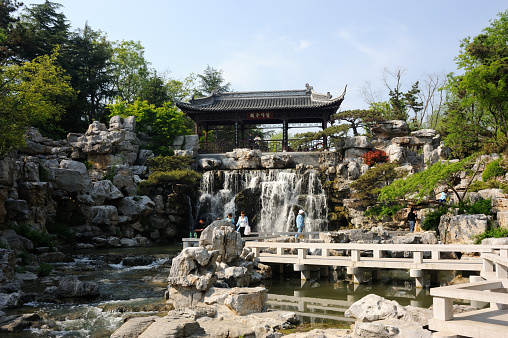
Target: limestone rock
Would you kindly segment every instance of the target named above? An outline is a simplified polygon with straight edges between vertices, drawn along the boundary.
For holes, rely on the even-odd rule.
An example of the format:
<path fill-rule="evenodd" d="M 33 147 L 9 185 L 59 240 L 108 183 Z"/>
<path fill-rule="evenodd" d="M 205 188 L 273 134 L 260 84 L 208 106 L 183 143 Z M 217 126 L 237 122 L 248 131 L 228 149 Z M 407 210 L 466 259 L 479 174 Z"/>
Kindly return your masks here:
<path fill-rule="evenodd" d="M 99 288 L 96 282 L 85 282 L 79 281 L 78 277 L 74 276 L 65 276 L 60 279 L 59 284 L 56 290 L 57 295 L 62 298 L 88 297 L 95 297 L 99 295 Z"/>
<path fill-rule="evenodd" d="M 116 207 L 111 205 L 103 205 L 101 206 L 95 206 L 90 208 L 90 218 L 92 223 L 98 225 L 117 225 L 119 220 L 118 211 Z"/>
<path fill-rule="evenodd" d="M 386 319 L 401 319 L 401 320 L 417 322 L 425 326 L 431 317 L 431 311 L 427 309 L 419 309 L 417 310 L 413 307 L 403 307 L 398 302 L 389 300 L 374 294 L 369 294 L 351 305 L 345 313 L 345 317 L 352 318 L 356 318 L 358 322 L 371 322 Z"/>
<path fill-rule="evenodd" d="M 405 121 L 401 120 L 390 120 L 386 121 L 378 122 L 377 125 L 372 128 L 371 129 L 374 136 L 382 139 L 386 139 L 401 136 L 406 136 L 409 132 L 409 128 Z"/>
<path fill-rule="evenodd" d="M 230 292 L 224 303 L 228 308 L 236 314 L 241 316 L 252 313 L 261 312 L 266 312 L 267 290 L 263 287 L 258 287 L 254 288 L 233 288 Z"/>
<path fill-rule="evenodd" d="M 261 160 L 261 165 L 263 168 L 270 169 L 278 169 L 287 168 L 292 162 L 292 158 L 288 155 L 281 155 L 278 154 L 274 155 L 266 155 L 261 157 L 260 162 Z"/>
<path fill-rule="evenodd" d="M 203 158 L 198 161 L 198 168 L 202 170 L 212 170 L 220 168 L 221 164 L 222 166 L 222 161 L 217 159 L 209 158 Z"/>
<path fill-rule="evenodd" d="M 12 250 L 4 249 L 0 249 L 0 283 L 5 283 L 13 280 L 15 275 L 14 271 L 16 264 L 16 259 L 15 252 Z"/>
<path fill-rule="evenodd" d="M 490 215 L 478 214 L 476 215 L 454 215 L 456 216 L 445 215 L 441 216 L 440 224 L 438 228 L 441 235 L 441 240 L 446 244 L 474 244 L 474 236 L 478 235 L 486 231 Z"/>

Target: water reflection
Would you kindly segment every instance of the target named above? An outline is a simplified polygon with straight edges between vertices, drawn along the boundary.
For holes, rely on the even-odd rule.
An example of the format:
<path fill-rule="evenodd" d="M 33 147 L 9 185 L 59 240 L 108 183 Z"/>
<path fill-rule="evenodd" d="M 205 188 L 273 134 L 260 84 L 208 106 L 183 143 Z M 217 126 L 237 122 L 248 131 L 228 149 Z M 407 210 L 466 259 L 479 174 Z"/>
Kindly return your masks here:
<path fill-rule="evenodd" d="M 345 318 L 344 313 L 352 304 L 367 295 L 373 293 L 390 300 L 394 300 L 404 306 L 408 305 L 426 308 L 431 307 L 432 301 L 428 288 L 416 288 L 411 281 L 391 280 L 388 285 L 381 282 L 362 284 L 353 284 L 342 280 L 336 281 L 332 279 L 322 279 L 311 281 L 302 281 L 294 278 L 290 279 L 281 277 L 264 283 L 269 291 L 268 300 L 268 308 L 274 309 L 294 311 L 303 319 L 304 323 L 342 323 L 355 321 L 353 319 Z"/>

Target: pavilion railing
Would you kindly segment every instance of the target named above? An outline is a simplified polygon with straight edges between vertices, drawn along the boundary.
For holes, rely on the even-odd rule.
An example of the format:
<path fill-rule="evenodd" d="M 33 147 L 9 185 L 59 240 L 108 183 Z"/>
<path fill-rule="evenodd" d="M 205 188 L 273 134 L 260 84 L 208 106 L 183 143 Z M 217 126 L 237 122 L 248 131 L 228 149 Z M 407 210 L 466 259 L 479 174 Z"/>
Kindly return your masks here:
<path fill-rule="evenodd" d="M 283 147 L 282 140 L 262 140 L 251 142 L 244 140 L 239 141 L 239 145 L 235 146 L 235 141 L 230 141 L 218 140 L 220 141 L 206 142 L 200 142 L 200 147 L 199 152 L 205 154 L 213 154 L 229 152 L 236 148 L 242 148 L 259 149 L 263 152 L 283 152 Z M 297 139 L 288 139 L 288 151 L 296 152 L 311 151 L 318 151 L 323 150 L 323 144 L 321 140 L 313 140 L 302 145 L 296 146 Z"/>

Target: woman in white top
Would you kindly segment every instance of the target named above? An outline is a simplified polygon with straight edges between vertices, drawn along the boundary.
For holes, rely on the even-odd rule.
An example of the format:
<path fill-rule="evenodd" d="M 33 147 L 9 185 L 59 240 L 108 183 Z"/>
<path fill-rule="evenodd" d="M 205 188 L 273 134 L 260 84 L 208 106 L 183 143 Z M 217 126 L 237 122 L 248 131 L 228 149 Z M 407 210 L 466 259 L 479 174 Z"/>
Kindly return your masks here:
<path fill-rule="evenodd" d="M 236 231 L 239 231 L 242 237 L 243 236 L 244 236 L 245 229 L 248 225 L 249 227 L 248 219 L 244 212 L 245 211 L 241 211 L 240 218 L 239 216 L 238 221 L 236 225 L 237 227 Z"/>

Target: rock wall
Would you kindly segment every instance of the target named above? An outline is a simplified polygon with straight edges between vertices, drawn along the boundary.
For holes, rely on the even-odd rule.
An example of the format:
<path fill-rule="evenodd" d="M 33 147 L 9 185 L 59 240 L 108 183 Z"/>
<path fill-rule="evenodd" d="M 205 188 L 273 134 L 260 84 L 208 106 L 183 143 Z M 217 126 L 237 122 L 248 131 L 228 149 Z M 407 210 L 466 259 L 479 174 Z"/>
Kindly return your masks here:
<path fill-rule="evenodd" d="M 24 223 L 35 229 L 43 229 L 49 224 L 59 223 L 70 227 L 78 242 L 78 247 L 122 246 L 147 245 L 153 243 L 165 243 L 188 234 L 188 226 L 191 222 L 192 209 L 190 201 L 194 192 L 184 187 L 176 188 L 169 186 L 153 191 L 151 197 L 138 195 L 137 183 L 148 176 L 146 160 L 154 155 L 150 150 L 139 149 L 139 140 L 135 134 L 135 117 L 123 118 L 116 116 L 111 118 L 108 129 L 104 123 L 93 122 L 84 134 L 70 133 L 66 140 L 55 141 L 44 137 L 34 129 L 28 131 L 26 148 L 0 160 L 0 223 L 14 225 Z"/>

